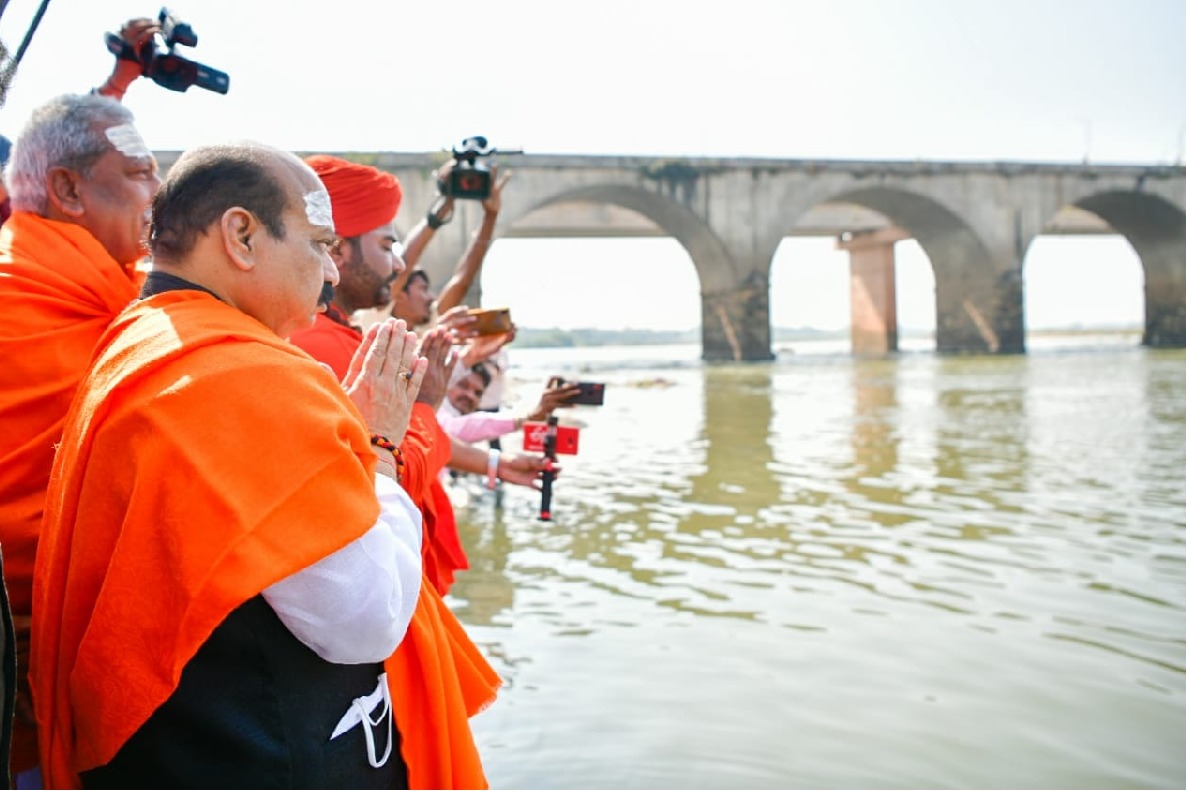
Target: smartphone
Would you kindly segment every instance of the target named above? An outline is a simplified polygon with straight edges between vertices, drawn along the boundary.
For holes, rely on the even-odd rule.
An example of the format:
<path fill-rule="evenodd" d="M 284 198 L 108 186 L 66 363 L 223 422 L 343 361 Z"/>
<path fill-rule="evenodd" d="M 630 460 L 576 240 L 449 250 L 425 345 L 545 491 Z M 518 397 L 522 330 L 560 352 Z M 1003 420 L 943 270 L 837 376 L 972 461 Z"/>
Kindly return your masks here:
<path fill-rule="evenodd" d="M 579 392 L 566 402 L 571 404 L 600 406 L 604 404 L 604 383 L 586 382 L 577 382 L 580 388 Z"/>
<path fill-rule="evenodd" d="M 467 315 L 476 317 L 475 330 L 479 336 L 499 334 L 512 331 L 512 326 L 509 307 L 487 309 L 477 308 L 468 310 Z"/>

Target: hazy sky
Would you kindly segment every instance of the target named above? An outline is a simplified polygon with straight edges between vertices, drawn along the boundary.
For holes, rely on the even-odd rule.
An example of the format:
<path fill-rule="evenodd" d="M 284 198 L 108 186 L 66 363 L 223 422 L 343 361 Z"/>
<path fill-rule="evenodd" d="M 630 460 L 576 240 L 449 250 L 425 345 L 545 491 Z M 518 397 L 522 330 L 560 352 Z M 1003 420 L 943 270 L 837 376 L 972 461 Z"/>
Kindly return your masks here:
<path fill-rule="evenodd" d="M 199 45 L 184 55 L 230 73 L 230 92 L 224 96 L 194 89 L 178 94 L 141 79 L 125 97 L 148 143 L 159 151 L 236 138 L 256 139 L 296 150 L 436 150 L 470 134 L 486 134 L 495 145 L 535 153 L 617 153 L 780 157 L 1072 161 L 1164 163 L 1182 160 L 1186 131 L 1186 3 L 1181 0 L 844 0 L 720 2 L 467 2 L 178 0 L 169 6 L 198 33 Z M 86 90 L 104 79 L 113 63 L 101 36 L 131 16 L 154 15 L 160 6 L 138 0 L 52 0 L 0 111 L 0 131 L 13 138 L 32 107 L 55 93 Z M 635 243 L 633 254 L 611 239 L 616 255 L 604 256 L 592 242 L 520 242 L 495 245 L 482 284 L 489 294 L 514 274 L 511 293 L 556 271 L 557 252 L 567 261 L 597 254 L 599 276 L 580 290 L 614 326 L 628 323 L 607 308 L 628 281 L 639 293 L 655 293 L 661 281 L 698 292 L 691 264 L 678 247 Z M 787 241 L 774 270 L 773 312 L 802 315 L 827 300 L 793 300 L 830 271 L 845 296 L 846 261 L 824 239 Z M 19 45 L 39 1 L 11 0 L 0 21 L 0 38 L 12 50 Z M 1123 243 L 1104 241 L 1089 251 L 1106 277 L 1139 278 Z M 699 320 L 694 301 L 691 312 L 651 304 L 649 313 L 683 325 Z M 549 313 L 520 296 L 517 320 Z M 903 276 L 911 269 L 909 246 L 899 245 Z M 631 311 L 635 326 L 661 325 Z M 1110 282 L 1087 301 L 1117 291 Z M 815 323 L 791 316 L 783 324 Z"/>

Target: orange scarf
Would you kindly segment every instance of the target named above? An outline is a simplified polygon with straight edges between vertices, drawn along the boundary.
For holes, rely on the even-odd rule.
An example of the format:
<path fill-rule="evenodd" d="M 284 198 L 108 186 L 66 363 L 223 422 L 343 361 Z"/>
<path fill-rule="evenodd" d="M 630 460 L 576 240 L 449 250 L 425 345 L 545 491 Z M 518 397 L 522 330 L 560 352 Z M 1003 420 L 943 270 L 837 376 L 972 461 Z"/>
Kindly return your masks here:
<path fill-rule="evenodd" d="M 408 768 L 410 789 L 487 788 L 487 784 L 467 720 L 492 702 L 501 682 L 441 597 L 453 581 L 453 569 L 468 567 L 454 521 L 452 534 L 463 565 L 458 566 L 440 547 L 440 532 L 433 529 L 430 507 L 433 486 L 440 488 L 438 475 L 451 457 L 451 441 L 438 424 L 433 407 L 417 402 L 400 448 L 406 461 L 401 483 L 424 516 L 422 550 L 424 577 L 419 602 L 404 641 L 385 665 L 389 677 L 395 714 L 401 737 L 401 752 Z"/>
<path fill-rule="evenodd" d="M 78 225 L 53 221 L 25 212 L 16 212 L 0 229 L 0 403 L 0 491 L 0 540 L 5 556 L 5 574 L 14 613 L 28 615 L 31 606 L 33 566 L 46 489 L 54 452 L 71 399 L 89 364 L 96 343 L 115 316 L 136 297 L 138 289 L 133 269 L 121 267 L 89 232 Z"/>
<path fill-rule="evenodd" d="M 186 663 L 230 611 L 260 591 L 363 535 L 379 516 L 372 482 L 376 460 L 359 415 L 332 375 L 258 323 L 201 291 L 172 291 L 145 300 L 121 315 L 101 342 L 97 360 L 69 414 L 49 493 L 35 583 L 32 675 L 46 788 L 78 785 L 78 772 L 108 762 L 175 688 Z M 389 663 L 393 694 L 410 776 L 484 785 L 480 762 L 468 729 L 468 715 L 491 700 L 498 680 L 448 611 L 424 584 L 409 633 Z"/>
<path fill-rule="evenodd" d="M 439 479 L 439 474 L 449 461 L 451 454 L 451 439 L 440 426 L 433 409 L 427 404 L 417 403 L 414 407 L 411 421 L 401 446 L 407 465 L 403 485 L 423 515 L 424 533 L 422 552 L 425 573 L 440 596 L 446 595 L 455 579 L 455 572 L 469 568 L 468 560 L 461 542 L 452 505 Z"/>
<path fill-rule="evenodd" d="M 66 412 L 90 361 L 95 345 L 113 318 L 136 297 L 139 285 L 135 269 L 119 265 L 96 238 L 79 225 L 49 220 L 27 212 L 15 212 L 0 231 L 0 438 L 0 542 L 5 556 L 5 574 L 18 636 L 18 697 L 26 702 L 27 641 L 32 604 L 33 570 L 50 469 Z M 11 767 L 14 774 L 35 767 L 38 759 L 35 729 L 19 715 L 14 724 Z"/>
<path fill-rule="evenodd" d="M 375 523 L 379 510 L 372 483 L 376 460 L 358 413 L 330 374 L 246 315 L 199 291 L 174 291 L 143 301 L 119 316 L 102 340 L 98 356 L 69 415 L 50 486 L 35 579 L 32 678 L 46 788 L 78 785 L 77 772 L 106 763 L 175 689 L 184 666 L 227 614 L 266 587 L 357 539 Z"/>
<path fill-rule="evenodd" d="M 386 664 L 394 712 L 401 739 L 401 753 L 408 769 L 409 789 L 484 789 L 488 786 L 467 719 L 493 703 L 501 681 L 473 643 L 456 617 L 426 578 L 422 585 L 419 602 L 404 640 Z"/>

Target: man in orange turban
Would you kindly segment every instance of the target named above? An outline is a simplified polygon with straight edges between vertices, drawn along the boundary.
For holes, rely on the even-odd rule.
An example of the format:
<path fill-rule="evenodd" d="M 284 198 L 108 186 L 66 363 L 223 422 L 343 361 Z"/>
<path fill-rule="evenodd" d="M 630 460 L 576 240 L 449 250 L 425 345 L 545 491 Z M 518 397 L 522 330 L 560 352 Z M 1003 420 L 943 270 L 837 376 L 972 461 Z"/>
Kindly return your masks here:
<path fill-rule="evenodd" d="M 329 195 L 339 244 L 331 253 L 341 275 L 325 314 L 318 317 L 311 329 L 295 333 L 288 339 L 343 377 L 362 337 L 362 330 L 349 322 L 354 311 L 386 305 L 392 298 L 391 285 L 405 269 L 394 224 L 402 193 L 396 177 L 382 170 L 320 153 L 304 159 L 321 179 Z M 447 594 L 458 570 L 469 568 L 451 505 L 438 475 L 447 464 L 469 472 L 496 475 L 513 483 L 534 485 L 543 467 L 543 459 L 524 454 L 492 455 L 450 437 L 441 428 L 435 416 L 444 398 L 452 365 L 449 361 L 450 330 L 438 327 L 425 334 L 421 351 L 430 363 L 401 451 L 408 468 L 403 484 L 424 516 L 425 538 L 422 549 L 426 575 L 440 594 Z M 426 219 L 412 232 L 419 253 L 440 223 Z M 451 204 L 445 204 L 442 211 L 451 211 Z"/>
<path fill-rule="evenodd" d="M 363 337 L 361 329 L 351 324 L 350 317 L 357 310 L 386 305 L 391 299 L 390 282 L 405 269 L 393 223 L 403 195 L 397 179 L 391 173 L 333 156 L 315 154 L 304 159 L 321 180 L 329 196 L 335 231 L 340 240 L 331 252 L 340 276 L 325 313 L 318 316 L 311 328 L 291 334 L 288 340 L 331 368 L 342 380 Z M 422 351 L 431 364 L 400 451 L 407 469 L 401 481 L 425 517 L 425 540 L 422 547 L 426 571 L 435 588 L 443 595 L 453 580 L 453 571 L 469 567 L 453 519 L 442 523 L 434 518 L 432 488 L 451 455 L 451 442 L 436 421 L 435 413 L 444 394 L 449 372 L 445 362 L 451 343 L 446 330 L 430 332 L 424 339 Z"/>
<path fill-rule="evenodd" d="M 143 255 L 150 202 L 159 184 L 155 159 L 135 129 L 131 112 L 111 99 L 95 95 L 61 95 L 37 109 L 18 137 L 6 175 L 14 214 L 0 228 L 0 396 L 0 540 L 18 640 L 18 705 L 11 764 L 15 774 L 36 766 L 37 748 L 26 684 L 28 628 L 32 610 L 32 576 L 49 475 L 65 415 L 100 336 L 120 310 L 136 297 L 139 278 L 135 265 Z"/>
<path fill-rule="evenodd" d="M 318 317 L 312 328 L 294 334 L 289 340 L 332 368 L 340 380 L 345 377 L 350 361 L 362 337 L 362 331 L 350 322 L 355 311 L 387 304 L 392 298 L 391 283 L 405 268 L 394 223 L 402 198 L 402 191 L 396 176 L 373 167 L 326 155 L 306 157 L 306 162 L 320 178 L 329 194 L 335 231 L 340 241 L 331 252 L 341 277 L 323 314 Z"/>

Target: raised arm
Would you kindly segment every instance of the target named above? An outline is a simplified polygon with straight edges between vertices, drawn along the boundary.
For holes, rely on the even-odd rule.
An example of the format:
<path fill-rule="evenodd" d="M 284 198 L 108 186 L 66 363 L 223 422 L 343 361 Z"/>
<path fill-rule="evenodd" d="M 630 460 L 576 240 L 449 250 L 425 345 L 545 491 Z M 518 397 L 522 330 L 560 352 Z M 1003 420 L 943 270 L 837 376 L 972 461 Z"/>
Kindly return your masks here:
<path fill-rule="evenodd" d="M 124 55 L 117 56 L 112 73 L 102 85 L 94 89 L 95 93 L 121 102 L 128 88 L 138 77 L 142 76 L 142 67 L 138 55 L 140 50 L 161 28 L 157 21 L 147 18 L 133 18 L 124 23 L 120 30 L 119 35 L 124 44 Z"/>
<path fill-rule="evenodd" d="M 392 293 L 396 293 L 403 288 L 428 244 L 434 237 L 438 229 L 452 220 L 454 209 L 454 199 L 450 196 L 438 195 L 423 217 L 409 232 L 405 238 L 403 256 L 407 267 L 392 282 Z M 447 163 L 434 172 L 434 177 L 438 182 L 448 178 L 453 163 Z"/>
<path fill-rule="evenodd" d="M 472 285 L 480 270 L 489 247 L 493 241 L 494 230 L 501 207 L 501 192 L 511 177 L 511 173 L 506 173 L 502 178 L 498 177 L 498 165 L 492 165 L 491 170 L 493 184 L 490 194 L 482 203 L 484 212 L 481 225 L 472 235 L 469 243 L 449 281 L 440 289 L 437 300 L 437 312 L 442 313 L 460 304 Z"/>
<path fill-rule="evenodd" d="M 453 219 L 454 201 L 453 197 L 438 196 L 423 218 L 411 229 L 404 241 L 404 259 L 408 267 L 395 284 L 400 287 L 412 269 L 414 269 L 424 250 L 439 228 Z"/>

